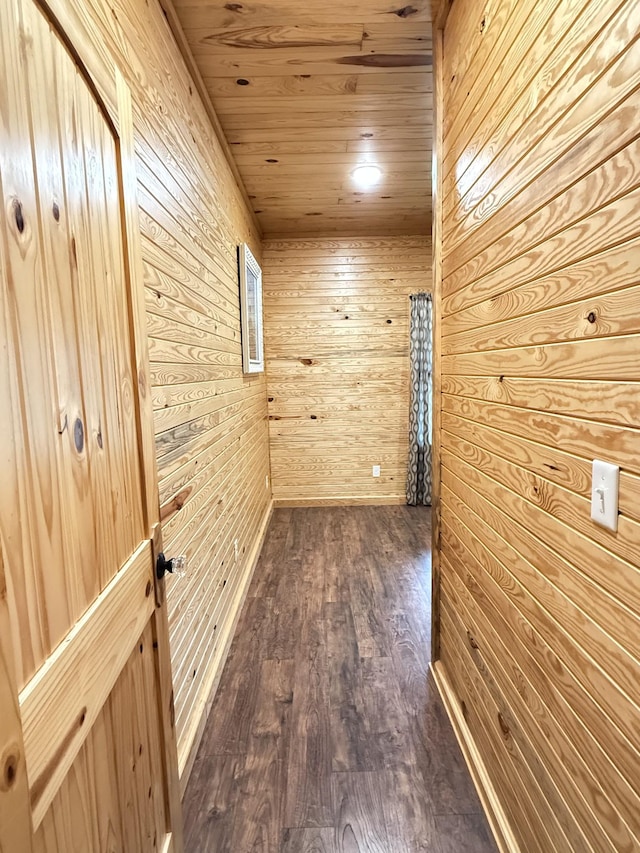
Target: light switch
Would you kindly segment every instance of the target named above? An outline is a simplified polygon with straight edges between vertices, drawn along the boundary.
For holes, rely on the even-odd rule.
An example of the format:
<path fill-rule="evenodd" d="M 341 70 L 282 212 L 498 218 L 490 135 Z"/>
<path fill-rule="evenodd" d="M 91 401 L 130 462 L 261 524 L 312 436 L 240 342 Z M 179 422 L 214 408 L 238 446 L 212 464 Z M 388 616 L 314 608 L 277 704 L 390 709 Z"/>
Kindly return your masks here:
<path fill-rule="evenodd" d="M 381 466 L 379 465 L 373 465 L 372 468 L 372 476 L 375 477 L 380 477 L 381 473 Z"/>
<path fill-rule="evenodd" d="M 613 531 L 617 531 L 618 519 L 619 466 L 599 460 L 593 460 L 592 477 L 591 518 L 597 523 Z"/>

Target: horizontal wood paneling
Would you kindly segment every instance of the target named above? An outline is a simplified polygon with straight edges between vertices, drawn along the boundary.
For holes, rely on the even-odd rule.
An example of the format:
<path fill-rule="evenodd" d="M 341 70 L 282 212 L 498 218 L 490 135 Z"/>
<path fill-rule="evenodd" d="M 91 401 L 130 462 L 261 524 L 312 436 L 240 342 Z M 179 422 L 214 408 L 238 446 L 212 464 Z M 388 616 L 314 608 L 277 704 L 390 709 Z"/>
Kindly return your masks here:
<path fill-rule="evenodd" d="M 265 345 L 267 364 L 273 498 L 288 504 L 351 502 L 391 503 L 404 501 L 408 440 L 409 372 L 409 294 L 429 288 L 431 277 L 430 241 L 425 237 L 267 241 L 264 246 Z M 381 478 L 372 478 L 372 465 L 381 464 Z"/>
<path fill-rule="evenodd" d="M 243 199 L 201 105 L 158 5 L 150 10 L 149 52 L 172 82 L 171 100 L 164 107 L 141 97 L 136 103 L 139 189 L 146 267 L 146 293 L 164 546 L 168 554 L 185 553 L 188 559 L 186 576 L 168 579 L 168 602 L 180 770 L 189 769 L 190 753 L 202 727 L 202 715 L 210 704 L 210 692 L 219 676 L 252 565 L 252 558 L 271 496 L 265 482 L 269 472 L 265 375 L 246 376 L 242 374 L 236 246 L 245 241 L 260 258 L 259 239 Z"/>
<path fill-rule="evenodd" d="M 640 205 L 640 150 L 633 115 L 637 114 L 640 58 L 635 4 L 628 1 L 572 0 L 568 3 L 455 0 L 445 27 L 442 166 L 443 210 L 441 494 L 441 665 L 447 682 L 461 704 L 461 718 L 520 851 L 632 851 L 640 849 L 640 803 L 635 770 L 638 761 L 640 585 L 640 412 L 637 405 L 640 371 Z M 591 459 L 604 458 L 621 466 L 618 533 L 608 532 L 590 520 Z"/>
<path fill-rule="evenodd" d="M 236 249 L 238 242 L 248 242 L 256 256 L 260 256 L 260 238 L 158 1 L 115 0 L 108 6 L 99 0 L 76 4 L 75 14 L 85 19 L 108 63 L 117 63 L 131 88 L 144 273 L 164 548 L 167 554 L 186 553 L 187 575 L 167 583 L 180 768 L 184 769 L 232 630 L 271 497 L 265 482 L 269 470 L 265 375 L 247 377 L 242 374 Z"/>
<path fill-rule="evenodd" d="M 333 234 L 401 234 L 426 232 L 430 222 L 430 191 L 421 191 L 429 182 L 431 153 L 431 25 L 427 0 L 405 5 L 388 0 L 350 4 L 347 10 L 339 0 L 308 0 L 303 5 L 290 2 L 221 3 L 213 0 L 174 0 L 175 16 L 233 152 L 255 213 L 266 235 Z M 376 162 L 384 172 L 378 185 L 363 192 L 350 175 L 363 162 Z"/>

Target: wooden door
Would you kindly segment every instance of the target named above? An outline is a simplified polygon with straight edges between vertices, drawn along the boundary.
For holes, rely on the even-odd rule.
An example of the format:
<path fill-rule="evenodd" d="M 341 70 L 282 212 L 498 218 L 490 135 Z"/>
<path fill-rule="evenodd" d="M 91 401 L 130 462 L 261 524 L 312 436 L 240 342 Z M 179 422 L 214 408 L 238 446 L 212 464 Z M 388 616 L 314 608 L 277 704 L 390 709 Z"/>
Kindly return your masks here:
<path fill-rule="evenodd" d="M 107 108 L 76 53 L 33 0 L 1 0 L 0 5 L 0 467 L 0 852 L 5 853 L 121 851 L 129 853 L 183 849 L 165 606 L 153 567 L 158 540 L 158 505 L 140 277 L 130 111 L 127 89 L 114 68 L 112 104 Z"/>

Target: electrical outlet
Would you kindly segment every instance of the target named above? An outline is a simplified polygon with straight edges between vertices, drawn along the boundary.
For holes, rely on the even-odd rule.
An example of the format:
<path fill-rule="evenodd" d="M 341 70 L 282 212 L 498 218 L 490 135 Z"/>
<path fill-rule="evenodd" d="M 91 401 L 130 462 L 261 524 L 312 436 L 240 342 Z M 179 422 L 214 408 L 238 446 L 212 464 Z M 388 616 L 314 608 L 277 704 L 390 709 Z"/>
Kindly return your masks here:
<path fill-rule="evenodd" d="M 373 465 L 372 468 L 372 475 L 375 479 L 376 478 L 380 477 L 381 473 L 381 466 L 379 465 Z"/>

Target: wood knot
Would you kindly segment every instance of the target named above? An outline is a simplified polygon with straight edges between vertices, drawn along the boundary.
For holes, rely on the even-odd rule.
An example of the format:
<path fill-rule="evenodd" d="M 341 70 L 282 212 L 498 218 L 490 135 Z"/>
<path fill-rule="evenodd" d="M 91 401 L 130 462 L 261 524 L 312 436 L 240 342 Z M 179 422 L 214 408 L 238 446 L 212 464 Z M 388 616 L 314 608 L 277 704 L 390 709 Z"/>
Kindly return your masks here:
<path fill-rule="evenodd" d="M 25 223 L 22 205 L 18 199 L 14 199 L 13 204 L 13 211 L 17 229 L 20 234 L 24 233 Z"/>
<path fill-rule="evenodd" d="M 274 398 L 272 397 L 268 397 L 268 402 L 274 402 Z"/>
<path fill-rule="evenodd" d="M 469 631 L 467 631 L 467 635 L 469 643 L 472 649 L 476 650 L 480 647 L 479 646 L 477 642 L 473 636 Z"/>
<path fill-rule="evenodd" d="M 361 136 L 361 138 L 372 138 L 374 134 L 372 133 L 362 133 Z"/>
<path fill-rule="evenodd" d="M 317 416 L 315 415 L 310 415 L 310 419 L 315 420 L 317 419 Z"/>
<path fill-rule="evenodd" d="M 313 363 L 313 359 L 307 358 L 302 358 L 298 360 L 304 365 L 307 366 L 312 366 L 314 362 Z"/>
<path fill-rule="evenodd" d="M 152 586 L 151 581 L 149 580 L 146 585 L 145 590 L 145 597 L 147 597 L 148 598 L 151 592 Z"/>
<path fill-rule="evenodd" d="M 483 18 L 480 25 L 480 32 L 481 34 L 484 33 L 486 26 L 486 18 Z"/>
<path fill-rule="evenodd" d="M 238 12 L 243 9 L 243 5 L 239 3 L 227 3 L 224 8 L 229 11 L 234 12 Z"/>
<path fill-rule="evenodd" d="M 236 80 L 236 84 L 240 86 L 246 86 L 250 85 L 250 81 L 244 78 L 239 78 Z"/>
<path fill-rule="evenodd" d="M 592 324 L 596 323 L 597 319 L 597 317 L 596 313 L 592 311 L 588 314 L 587 319 L 590 324 Z"/>
<path fill-rule="evenodd" d="M 273 164 L 279 162 L 278 159 L 272 158 L 267 158 L 265 162 Z"/>
<path fill-rule="evenodd" d="M 504 375 L 500 375 L 498 380 L 500 383 L 504 382 Z"/>
<path fill-rule="evenodd" d="M 60 212 L 59 205 L 55 202 L 53 202 L 52 209 L 52 213 L 54 218 L 56 222 L 59 222 L 60 218 Z"/>
<path fill-rule="evenodd" d="M 84 446 L 84 426 L 81 418 L 77 418 L 74 423 L 74 427 L 73 431 L 74 437 L 74 442 L 76 449 L 78 453 L 82 453 Z"/>
<path fill-rule="evenodd" d="M 500 711 L 497 716 L 500 727 L 505 738 L 510 735 L 510 728 Z"/>
<path fill-rule="evenodd" d="M 468 710 L 466 704 L 464 700 L 460 700 L 460 703 L 461 709 L 464 719 L 468 721 Z"/>
<path fill-rule="evenodd" d="M 20 754 L 17 745 L 13 744 L 4 758 L 1 788 L 5 792 L 10 790 L 15 783 L 17 778 L 18 768 L 20 761 Z"/>
<path fill-rule="evenodd" d="M 386 323 L 388 324 L 392 324 L 392 320 L 391 319 L 387 319 Z"/>
<path fill-rule="evenodd" d="M 410 5 L 397 9 L 392 13 L 400 18 L 405 19 L 416 13 L 418 10 L 414 7 Z"/>

